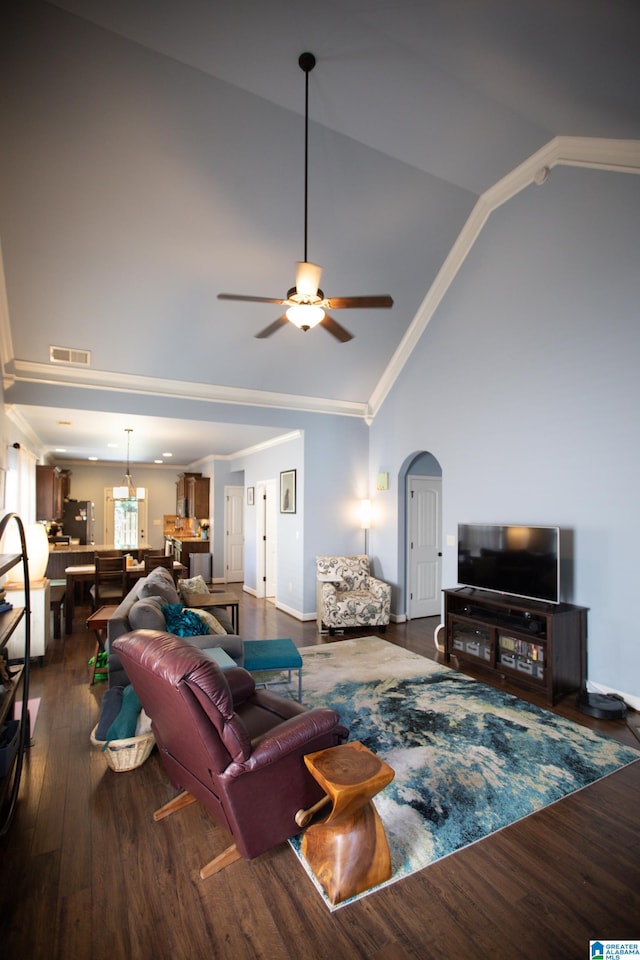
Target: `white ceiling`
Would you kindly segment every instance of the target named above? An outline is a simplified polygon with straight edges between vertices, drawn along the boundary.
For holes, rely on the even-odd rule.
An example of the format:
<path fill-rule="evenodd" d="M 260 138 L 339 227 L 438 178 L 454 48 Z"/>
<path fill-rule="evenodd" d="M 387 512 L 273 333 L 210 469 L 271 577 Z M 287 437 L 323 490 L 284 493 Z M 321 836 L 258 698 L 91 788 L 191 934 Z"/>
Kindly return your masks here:
<path fill-rule="evenodd" d="M 75 456 L 114 459 L 106 445 L 132 425 L 142 462 L 172 448 L 182 463 L 235 452 L 285 431 L 264 423 L 223 425 L 218 406 L 211 421 L 193 420 L 185 399 L 250 389 L 252 403 L 305 409 L 344 404 L 367 405 L 479 196 L 557 135 L 640 139 L 640 5 L 622 0 L 518 0 L 376 0 L 234 0 L 69 0 L 57 3 L 14 2 L 0 37 L 0 131 L 11 148 L 0 151 L 0 224 L 7 304 L 1 341 L 6 399 L 49 452 L 62 445 Z M 341 311 L 336 317 L 356 338 L 342 345 L 319 329 L 306 334 L 287 326 L 266 341 L 253 336 L 279 315 L 279 307 L 218 301 L 221 291 L 281 297 L 294 282 L 295 261 L 302 258 L 304 76 L 296 63 L 302 50 L 311 50 L 319 61 L 310 78 L 309 258 L 324 264 L 322 287 L 329 296 L 388 293 L 395 299 L 391 311 Z M 91 368 L 51 368 L 50 345 L 90 349 Z"/>
<path fill-rule="evenodd" d="M 109 412 L 89 411 L 31 405 L 18 408 L 37 437 L 47 437 L 54 459 L 62 461 L 95 458 L 99 461 L 126 461 L 128 439 L 131 463 L 154 463 L 161 461 L 165 464 L 180 467 L 195 463 L 214 452 L 218 457 L 226 457 L 263 445 L 283 436 L 283 431 L 277 428 L 239 424 L 206 423 L 167 417 L 160 418 Z"/>

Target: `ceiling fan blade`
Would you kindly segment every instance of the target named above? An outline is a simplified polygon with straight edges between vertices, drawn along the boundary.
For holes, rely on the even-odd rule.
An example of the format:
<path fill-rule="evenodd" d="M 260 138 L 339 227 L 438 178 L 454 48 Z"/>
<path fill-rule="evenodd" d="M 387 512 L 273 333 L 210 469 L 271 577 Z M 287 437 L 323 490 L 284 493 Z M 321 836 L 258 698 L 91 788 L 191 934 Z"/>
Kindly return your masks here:
<path fill-rule="evenodd" d="M 282 299 L 271 298 L 223 293 L 217 295 L 217 299 L 240 301 L 252 302 L 269 303 L 274 304 L 283 305 L 287 302 Z"/>
<path fill-rule="evenodd" d="M 381 295 L 377 296 L 368 296 L 346 297 L 338 298 L 332 297 L 325 300 L 326 306 L 331 309 L 361 308 L 362 309 L 389 308 L 393 306 L 393 298 L 387 295 Z"/>
<path fill-rule="evenodd" d="M 302 261 L 296 263 L 296 291 L 301 296 L 307 296 L 314 297 L 317 293 L 320 283 L 322 271 L 322 267 L 307 261 Z"/>
<path fill-rule="evenodd" d="M 276 320 L 257 334 L 256 333 L 255 338 L 266 338 L 270 336 L 274 333 L 281 327 L 289 322 L 285 313 Z"/>
<path fill-rule="evenodd" d="M 325 313 L 325 317 L 321 320 L 319 325 L 321 326 L 341 342 L 347 342 L 353 339 L 353 335 L 350 333 L 329 315 Z"/>

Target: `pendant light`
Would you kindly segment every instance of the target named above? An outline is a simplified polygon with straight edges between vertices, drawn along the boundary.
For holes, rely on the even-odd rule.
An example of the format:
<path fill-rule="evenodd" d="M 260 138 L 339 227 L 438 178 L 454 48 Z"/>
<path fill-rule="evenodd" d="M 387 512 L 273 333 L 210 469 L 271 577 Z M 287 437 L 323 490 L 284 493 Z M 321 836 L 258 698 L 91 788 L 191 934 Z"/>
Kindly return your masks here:
<path fill-rule="evenodd" d="M 130 467 L 130 436 L 133 431 L 131 427 L 124 430 L 127 434 L 127 449 L 126 472 L 121 485 L 113 488 L 113 498 L 121 500 L 137 500 L 142 498 L 138 496 L 138 492 L 133 482 Z"/>

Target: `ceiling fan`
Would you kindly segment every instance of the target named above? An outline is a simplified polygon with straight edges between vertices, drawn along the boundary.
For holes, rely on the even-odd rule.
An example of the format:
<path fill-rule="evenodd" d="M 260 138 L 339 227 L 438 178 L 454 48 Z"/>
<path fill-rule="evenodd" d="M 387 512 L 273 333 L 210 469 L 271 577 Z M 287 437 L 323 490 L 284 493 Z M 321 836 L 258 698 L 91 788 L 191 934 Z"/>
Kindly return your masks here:
<path fill-rule="evenodd" d="M 305 147 L 304 196 L 304 260 L 297 263 L 295 286 L 289 289 L 284 299 L 224 293 L 219 293 L 217 299 L 277 304 L 287 308 L 282 315 L 255 336 L 260 339 L 268 337 L 290 321 L 305 332 L 319 324 L 342 343 L 352 339 L 352 335 L 328 314 L 327 310 L 358 308 L 391 308 L 394 300 L 388 295 L 342 297 L 326 297 L 319 286 L 322 271 L 321 267 L 307 260 L 308 190 L 308 102 L 309 74 L 317 62 L 313 54 L 307 52 L 300 55 L 298 62 L 305 75 Z"/>

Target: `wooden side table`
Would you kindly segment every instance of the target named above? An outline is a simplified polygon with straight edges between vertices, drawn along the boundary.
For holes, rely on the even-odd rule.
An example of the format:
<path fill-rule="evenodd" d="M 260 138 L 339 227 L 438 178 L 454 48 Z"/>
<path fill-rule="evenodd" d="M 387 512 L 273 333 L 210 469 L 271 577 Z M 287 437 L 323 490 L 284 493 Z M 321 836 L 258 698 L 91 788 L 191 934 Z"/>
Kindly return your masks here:
<path fill-rule="evenodd" d="M 235 594 L 231 592 L 218 591 L 218 592 L 213 591 L 206 594 L 199 594 L 191 596 L 185 606 L 193 608 L 203 608 L 220 606 L 226 609 L 230 607 L 232 626 L 237 635 L 239 632 L 239 601 Z"/>
<path fill-rule="evenodd" d="M 86 624 L 89 630 L 93 630 L 96 636 L 96 643 L 93 662 L 90 673 L 89 685 L 94 685 L 98 656 L 101 653 L 105 651 L 106 630 L 110 619 L 118 608 L 118 604 L 115 605 L 104 605 L 97 609 L 87 620 Z"/>
<path fill-rule="evenodd" d="M 384 827 L 372 801 L 373 797 L 394 779 L 394 770 L 359 742 L 355 741 L 309 754 L 304 756 L 306 766 L 328 795 L 333 804 L 330 814 L 323 822 L 309 827 L 303 836 L 302 851 L 311 869 L 327 894 L 331 903 L 336 904 L 391 878 L 391 859 Z"/>

